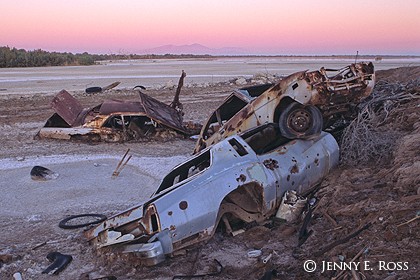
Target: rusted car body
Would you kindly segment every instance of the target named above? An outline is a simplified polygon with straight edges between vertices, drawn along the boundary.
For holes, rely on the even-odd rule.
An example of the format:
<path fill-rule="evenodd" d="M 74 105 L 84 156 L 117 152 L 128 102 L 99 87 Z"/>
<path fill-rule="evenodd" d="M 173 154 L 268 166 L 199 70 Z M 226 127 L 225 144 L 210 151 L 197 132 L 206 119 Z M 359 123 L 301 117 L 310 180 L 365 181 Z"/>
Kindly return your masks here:
<path fill-rule="evenodd" d="M 323 128 L 332 121 L 352 111 L 352 107 L 372 92 L 375 80 L 374 67 L 372 63 L 361 62 L 349 65 L 339 70 L 331 70 L 322 68 L 316 71 L 301 71 L 284 78 L 275 84 L 268 84 L 250 87 L 237 90 L 227 97 L 221 106 L 208 118 L 201 131 L 194 150 L 195 153 L 222 140 L 229 136 L 266 123 L 278 123 L 282 135 L 290 139 L 309 139 L 320 134 Z"/>
<path fill-rule="evenodd" d="M 77 100 L 66 91 L 62 90 L 52 100 L 51 105 L 55 112 L 47 121 L 44 127 L 38 132 L 37 137 L 42 138 L 67 139 L 77 139 L 98 141 L 117 142 L 140 138 L 158 133 L 163 130 L 171 130 L 186 135 L 192 134 L 196 131 L 191 131 L 182 123 L 182 113 L 171 107 L 139 91 L 140 97 L 140 101 L 106 100 L 101 104 L 92 108 L 83 108 L 79 101 Z"/>
<path fill-rule="evenodd" d="M 283 194 L 288 190 L 295 190 L 300 193 L 310 190 L 338 163 L 339 152 L 337 143 L 331 134 L 324 132 L 313 140 L 288 140 L 281 136 L 277 125 L 269 123 L 238 135 L 234 135 L 202 151 L 176 167 L 166 175 L 150 199 L 108 219 L 85 233 L 88 239 L 99 248 L 105 247 L 118 248 L 120 252 L 136 254 L 144 265 L 155 265 L 177 250 L 210 239 L 221 221 L 227 230 L 235 230 L 235 225 L 254 222 L 262 222 L 274 214 L 280 204 Z"/>

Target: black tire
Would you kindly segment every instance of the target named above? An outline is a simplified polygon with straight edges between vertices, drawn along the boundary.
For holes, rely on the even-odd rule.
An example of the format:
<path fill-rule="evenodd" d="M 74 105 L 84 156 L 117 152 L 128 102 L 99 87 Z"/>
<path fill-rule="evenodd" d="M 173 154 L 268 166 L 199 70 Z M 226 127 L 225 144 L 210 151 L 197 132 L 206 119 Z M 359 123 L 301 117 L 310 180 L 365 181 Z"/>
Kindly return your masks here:
<path fill-rule="evenodd" d="M 90 88 L 86 88 L 85 92 L 88 93 L 97 93 L 102 92 L 102 88 L 100 87 L 88 87 Z"/>
<path fill-rule="evenodd" d="M 100 214 L 81 214 L 79 215 L 73 215 L 64 219 L 63 220 L 59 222 L 59 227 L 65 229 L 74 229 L 83 227 L 95 224 L 97 224 L 106 220 L 108 218 L 104 215 Z M 81 224 L 67 224 L 69 221 L 75 219 L 80 218 L 83 217 L 95 217 L 99 219 L 93 221 Z"/>
<path fill-rule="evenodd" d="M 313 138 L 317 136 L 321 133 L 323 125 L 323 118 L 321 113 L 319 109 L 312 105 L 306 105 L 306 106 L 296 102 L 293 102 L 285 108 L 285 109 L 280 115 L 278 123 L 281 134 L 285 137 L 289 139 L 309 139 Z"/>

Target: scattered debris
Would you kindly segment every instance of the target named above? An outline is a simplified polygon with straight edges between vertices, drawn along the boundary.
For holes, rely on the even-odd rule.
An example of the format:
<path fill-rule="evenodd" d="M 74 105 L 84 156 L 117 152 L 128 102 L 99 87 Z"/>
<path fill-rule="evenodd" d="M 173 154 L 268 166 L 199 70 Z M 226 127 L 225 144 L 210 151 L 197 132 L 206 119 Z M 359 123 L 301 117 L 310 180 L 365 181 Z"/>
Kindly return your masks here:
<path fill-rule="evenodd" d="M 183 106 L 181 102 L 180 104 L 179 98 L 180 92 L 181 94 L 181 88 L 183 87 L 184 81 L 185 76 L 186 78 L 186 74 L 183 69 L 182 72 L 180 79 L 179 80 L 179 81 L 175 96 L 170 106 L 178 112 L 182 114 L 183 108 Z"/>
<path fill-rule="evenodd" d="M 413 218 L 409 220 L 398 225 L 396 226 L 398 227 L 409 224 L 409 223 L 413 222 L 418 219 L 420 218 L 420 211 L 417 211 L 416 216 Z"/>
<path fill-rule="evenodd" d="M 59 222 L 59 227 L 65 229 L 74 229 L 100 223 L 106 220 L 108 218 L 104 215 L 100 214 L 81 214 L 77 215 L 73 215 L 66 218 Z M 79 218 L 83 218 L 82 221 L 77 224 L 73 224 L 69 222 L 72 221 L 76 219 L 81 219 Z M 94 218 L 94 220 L 91 219 Z"/>
<path fill-rule="evenodd" d="M 67 266 L 72 260 L 73 259 L 71 255 L 65 255 L 58 252 L 51 252 L 47 255 L 47 259 L 51 261 L 52 262 L 54 262 L 41 273 L 46 274 L 52 274 L 57 275 L 64 270 Z"/>
<path fill-rule="evenodd" d="M 247 252 L 247 257 L 250 258 L 258 258 L 262 255 L 262 251 L 260 250 L 252 250 Z"/>
<path fill-rule="evenodd" d="M 119 142 L 157 137 L 158 138 L 167 131 L 173 131 L 182 135 L 187 136 L 197 134 L 202 126 L 194 127 L 183 123 L 183 118 L 182 105 L 179 101 L 180 88 L 182 84 L 181 80 L 177 92 L 171 105 L 167 105 L 139 91 L 140 101 L 107 100 L 100 104 L 92 108 L 83 108 L 79 101 L 64 90 L 58 93 L 52 100 L 51 105 L 55 112 L 47 121 L 43 128 L 36 134 L 35 138 L 50 138 L 55 139 L 115 142 Z M 182 80 L 185 76 L 185 72 L 183 72 Z"/>
<path fill-rule="evenodd" d="M 286 192 L 283 197 L 279 208 L 276 214 L 276 217 L 282 219 L 286 220 L 288 222 L 295 222 L 300 216 L 307 202 L 307 198 L 299 197 L 296 192 L 297 191 L 286 191 Z"/>
<path fill-rule="evenodd" d="M 367 247 L 362 248 L 351 260 L 350 263 L 352 263 L 358 260 L 362 255 L 362 254 L 367 252 L 369 248 Z M 346 273 L 346 270 L 342 270 L 337 274 L 338 275 L 334 277 L 330 280 L 337 280 Z"/>
<path fill-rule="evenodd" d="M 13 279 L 16 280 L 23 280 L 22 276 L 20 272 L 17 272 L 13 274 Z"/>
<path fill-rule="evenodd" d="M 335 70 L 322 68 L 318 71 L 307 72 L 303 71 L 295 73 L 274 84 L 271 83 L 243 88 L 235 91 L 225 99 L 222 105 L 217 108 L 204 124 L 194 150 L 194 154 L 207 147 L 212 145 L 229 136 L 266 123 L 277 123 L 283 136 L 292 139 L 310 139 L 319 135 L 322 129 L 334 124 L 337 120 L 346 117 L 351 119 L 354 114 L 354 109 L 360 101 L 369 96 L 372 91 L 375 79 L 373 63 L 362 62 L 349 65 L 341 69 Z"/>
<path fill-rule="evenodd" d="M 298 242 L 298 247 L 299 247 L 304 244 L 307 239 L 312 235 L 313 231 L 311 230 L 308 231 L 308 227 L 312 218 L 313 214 L 312 216 L 313 212 L 312 207 L 308 207 L 308 210 L 304 218 L 303 223 L 299 231 Z"/>
<path fill-rule="evenodd" d="M 270 260 L 272 257 L 272 253 L 271 253 L 266 257 L 262 258 L 262 262 L 263 264 L 267 264 Z"/>
<path fill-rule="evenodd" d="M 102 88 L 103 87 L 90 87 L 86 88 L 85 92 L 88 93 L 98 93 L 106 91 L 116 87 L 117 86 L 122 82 L 115 82 L 107 86 Z"/>
<path fill-rule="evenodd" d="M 59 176 L 59 174 L 50 170 L 50 169 L 40 166 L 35 166 L 31 169 L 30 173 L 32 180 L 39 181 L 44 181 L 57 179 Z"/>
<path fill-rule="evenodd" d="M 156 265 L 165 259 L 165 255 L 209 239 L 214 235 L 220 221 L 224 224 L 227 232 L 234 232 L 244 224 L 255 223 L 262 223 L 275 214 L 285 191 L 289 190 L 306 191 L 319 183 L 332 167 L 338 165 L 338 144 L 330 134 L 323 132 L 317 139 L 289 141 L 281 137 L 278 127 L 274 124 L 266 124 L 237 135 L 232 136 L 209 148 L 176 167 L 164 177 L 160 185 L 149 200 L 124 212 L 110 218 L 84 233 L 88 239 L 99 248 L 112 246 L 126 253 L 134 253 L 145 265 Z M 274 130 L 273 137 L 264 137 L 262 146 L 260 134 L 266 134 L 264 130 Z M 279 162 L 275 169 L 268 167 L 263 163 L 267 160 Z M 299 168 L 295 171 L 291 171 L 296 165 L 301 167 L 311 165 L 311 168 Z M 277 191 L 280 185 L 282 192 Z"/>
<path fill-rule="evenodd" d="M 129 156 L 125 162 L 124 161 L 124 160 L 129 152 L 130 150 L 131 149 L 127 149 L 127 150 L 120 161 L 119 162 L 117 166 L 112 175 L 112 178 L 114 178 L 118 177 L 120 173 L 125 166 L 128 162 L 131 159 L 132 155 Z"/>

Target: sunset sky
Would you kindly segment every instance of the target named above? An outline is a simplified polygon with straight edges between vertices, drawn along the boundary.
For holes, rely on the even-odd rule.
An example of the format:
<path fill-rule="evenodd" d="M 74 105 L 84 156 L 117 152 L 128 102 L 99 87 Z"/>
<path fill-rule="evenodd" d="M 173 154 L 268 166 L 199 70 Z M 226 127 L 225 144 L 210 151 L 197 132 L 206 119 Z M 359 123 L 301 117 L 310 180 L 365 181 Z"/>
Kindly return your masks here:
<path fill-rule="evenodd" d="M 244 48 L 251 54 L 354 54 L 357 50 L 361 54 L 409 54 L 420 55 L 420 0 L 358 0 L 344 1 L 322 0 L 180 0 L 173 1 L 155 0 L 144 1 L 134 0 L 0 0 L 1 5 L 0 28 L 0 46 L 23 48 L 28 50 L 41 49 L 52 51 L 103 53 L 133 53 L 167 44 L 180 45 L 198 43 L 211 48 L 234 47 Z"/>

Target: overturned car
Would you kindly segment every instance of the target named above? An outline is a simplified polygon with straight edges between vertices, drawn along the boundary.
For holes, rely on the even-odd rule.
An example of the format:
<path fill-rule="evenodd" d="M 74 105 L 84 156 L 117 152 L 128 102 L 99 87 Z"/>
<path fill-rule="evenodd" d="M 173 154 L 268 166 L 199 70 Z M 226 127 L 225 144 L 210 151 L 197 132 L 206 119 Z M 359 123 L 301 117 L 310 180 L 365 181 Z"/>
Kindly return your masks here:
<path fill-rule="evenodd" d="M 85 232 L 88 239 L 99 248 L 119 248 L 120 252 L 136 254 L 145 265 L 154 265 L 163 261 L 166 255 L 170 255 L 175 251 L 211 238 L 222 220 L 226 228 L 232 230 L 235 225 L 256 222 L 263 222 L 274 214 L 280 204 L 283 194 L 288 190 L 295 190 L 301 194 L 309 191 L 326 176 L 331 169 L 338 164 L 339 151 L 337 142 L 330 133 L 323 132 L 316 138 L 309 140 L 289 140 L 281 136 L 278 124 L 268 123 L 240 134 L 231 136 L 204 150 L 177 166 L 164 177 L 159 186 L 149 200 L 110 218 Z"/>
<path fill-rule="evenodd" d="M 216 109 L 203 126 L 194 149 L 194 154 L 220 141 L 229 136 L 266 123 L 277 123 L 282 135 L 290 139 L 309 139 L 320 134 L 323 128 L 330 126 L 338 119 L 354 113 L 354 107 L 364 98 L 370 95 L 373 89 L 375 80 L 374 67 L 372 63 L 361 62 L 349 65 L 341 69 L 335 70 L 322 68 L 317 71 L 303 71 L 295 73 L 281 80 L 275 84 L 267 84 L 249 87 L 237 90 L 227 97 L 221 106 Z"/>
<path fill-rule="evenodd" d="M 193 124 L 184 124 L 182 120 L 182 112 L 171 106 L 163 103 L 139 91 L 140 101 L 105 100 L 104 102 L 92 108 L 83 108 L 79 101 L 63 89 L 52 100 L 51 105 L 55 112 L 47 121 L 37 134 L 36 138 L 68 139 L 113 142 L 118 142 L 132 140 L 137 140 L 146 137 L 163 135 L 169 131 L 174 131 L 183 135 L 191 135 L 196 134 L 200 127 Z"/>

